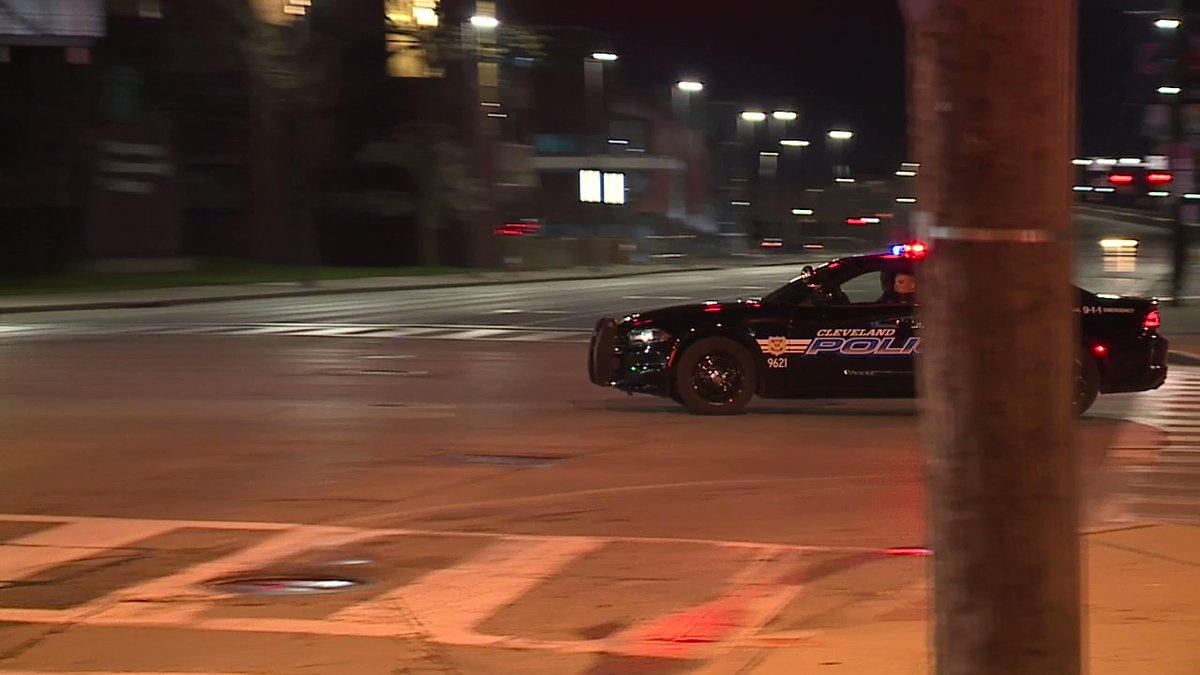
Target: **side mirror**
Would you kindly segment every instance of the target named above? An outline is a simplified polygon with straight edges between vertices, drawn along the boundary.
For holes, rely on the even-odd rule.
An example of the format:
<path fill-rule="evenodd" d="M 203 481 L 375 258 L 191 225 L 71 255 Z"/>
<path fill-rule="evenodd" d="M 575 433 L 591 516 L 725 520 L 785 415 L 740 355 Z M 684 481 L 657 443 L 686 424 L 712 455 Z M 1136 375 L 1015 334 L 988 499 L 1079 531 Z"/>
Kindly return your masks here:
<path fill-rule="evenodd" d="M 811 275 L 815 272 L 814 268 L 810 265 L 806 265 L 802 268 L 801 275 Z"/>

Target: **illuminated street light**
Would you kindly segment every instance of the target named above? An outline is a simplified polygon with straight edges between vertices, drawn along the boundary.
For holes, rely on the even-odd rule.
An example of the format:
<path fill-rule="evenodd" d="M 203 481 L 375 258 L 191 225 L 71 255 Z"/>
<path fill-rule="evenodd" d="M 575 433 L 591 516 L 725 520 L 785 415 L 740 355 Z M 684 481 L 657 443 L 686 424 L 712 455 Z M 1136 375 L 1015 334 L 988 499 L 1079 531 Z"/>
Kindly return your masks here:
<path fill-rule="evenodd" d="M 811 209 L 794 208 L 791 212 L 794 216 L 813 216 L 815 212 Z"/>
<path fill-rule="evenodd" d="M 828 132 L 828 138 L 835 140 L 849 140 L 853 138 L 853 132 L 844 130 L 832 130 Z"/>
<path fill-rule="evenodd" d="M 780 141 L 780 146 L 791 147 L 808 147 L 810 144 L 810 142 L 806 140 L 792 139 L 785 139 Z"/>
<path fill-rule="evenodd" d="M 689 80 L 678 81 L 676 86 L 680 91 L 689 92 L 699 92 L 703 90 L 704 86 L 702 82 Z"/>
<path fill-rule="evenodd" d="M 854 183 L 856 179 L 845 177 L 837 177 L 834 182 L 841 183 Z"/>
<path fill-rule="evenodd" d="M 760 111 L 743 111 L 740 116 L 742 120 L 749 122 L 760 122 L 765 121 L 767 117 L 766 114 Z"/>
<path fill-rule="evenodd" d="M 899 170 L 895 172 L 895 176 L 902 177 L 914 177 L 918 174 L 914 171 L 910 170 Z"/>
<path fill-rule="evenodd" d="M 1100 165 L 1109 166 L 1115 165 L 1118 163 L 1118 159 L 1109 158 L 1101 158 L 1095 160 L 1095 163 Z"/>
<path fill-rule="evenodd" d="M 1139 165 L 1143 162 L 1141 159 L 1133 157 L 1123 157 L 1118 159 L 1118 163 L 1122 165 Z"/>
<path fill-rule="evenodd" d="M 1155 21 L 1154 24 L 1157 28 L 1168 30 L 1172 30 L 1176 29 L 1181 25 L 1181 21 L 1177 19 L 1167 18 L 1163 18 Z"/>
<path fill-rule="evenodd" d="M 609 52 L 595 52 L 590 56 L 597 61 L 603 61 L 612 62 L 616 61 L 620 58 L 617 54 Z"/>
<path fill-rule="evenodd" d="M 498 18 L 491 16 L 475 15 L 470 18 L 470 23 L 477 28 L 490 30 L 498 27 L 499 23 Z"/>
<path fill-rule="evenodd" d="M 895 201 L 902 204 L 914 204 L 918 202 L 915 198 L 905 197 L 898 197 Z"/>
<path fill-rule="evenodd" d="M 798 113 L 791 111 L 773 111 L 772 116 L 775 120 L 786 121 L 795 121 L 798 117 Z"/>
<path fill-rule="evenodd" d="M 1158 93 L 1165 95 L 1176 95 L 1180 94 L 1182 90 L 1180 87 L 1172 86 L 1160 86 L 1157 90 Z"/>
<path fill-rule="evenodd" d="M 1078 166 L 1089 166 L 1093 164 L 1093 160 L 1081 158 L 1077 158 L 1072 160 L 1072 164 Z"/>

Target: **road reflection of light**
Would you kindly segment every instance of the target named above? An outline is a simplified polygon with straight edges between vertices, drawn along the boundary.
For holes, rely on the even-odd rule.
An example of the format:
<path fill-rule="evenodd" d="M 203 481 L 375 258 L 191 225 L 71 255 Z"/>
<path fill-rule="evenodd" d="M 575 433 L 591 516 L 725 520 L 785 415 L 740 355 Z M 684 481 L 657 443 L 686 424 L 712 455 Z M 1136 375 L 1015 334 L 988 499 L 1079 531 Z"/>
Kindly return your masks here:
<path fill-rule="evenodd" d="M 1105 238 L 1098 242 L 1103 252 L 1102 257 L 1102 268 L 1104 272 L 1117 273 L 1134 273 L 1137 269 L 1139 243 L 1137 239 L 1123 238 Z"/>

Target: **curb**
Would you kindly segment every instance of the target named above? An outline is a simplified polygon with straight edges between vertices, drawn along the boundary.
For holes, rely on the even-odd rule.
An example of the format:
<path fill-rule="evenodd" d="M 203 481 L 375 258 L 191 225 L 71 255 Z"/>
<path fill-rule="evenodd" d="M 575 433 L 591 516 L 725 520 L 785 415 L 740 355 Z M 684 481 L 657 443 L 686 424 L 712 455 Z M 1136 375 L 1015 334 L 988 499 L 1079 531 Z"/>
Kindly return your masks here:
<path fill-rule="evenodd" d="M 546 278 L 526 279 L 491 279 L 465 280 L 442 284 L 424 284 L 400 283 L 393 285 L 364 287 L 328 288 L 319 287 L 233 294 L 229 295 L 135 300 L 105 300 L 68 303 L 54 303 L 16 307 L 0 307 L 0 315 L 63 311 L 151 308 L 236 301 L 379 292 L 472 287 L 506 284 L 539 283 L 563 281 L 576 281 L 644 276 L 663 274 L 723 270 L 732 266 L 707 265 L 703 266 L 582 275 L 578 274 Z M 750 264 L 746 267 L 777 267 L 805 264 L 805 261 L 773 261 Z"/>

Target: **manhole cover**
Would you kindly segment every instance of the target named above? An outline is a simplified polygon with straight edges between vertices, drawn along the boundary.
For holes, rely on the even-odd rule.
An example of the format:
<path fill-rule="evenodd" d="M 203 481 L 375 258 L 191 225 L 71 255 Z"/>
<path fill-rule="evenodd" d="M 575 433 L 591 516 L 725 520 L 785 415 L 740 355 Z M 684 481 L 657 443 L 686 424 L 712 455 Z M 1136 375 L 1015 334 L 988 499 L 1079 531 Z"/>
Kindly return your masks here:
<path fill-rule="evenodd" d="M 541 468 L 551 466 L 561 461 L 563 457 L 543 456 L 472 454 L 456 454 L 443 456 L 443 460 L 454 463 L 515 466 L 533 468 Z"/>
<path fill-rule="evenodd" d="M 303 578 L 265 577 L 249 577 L 226 579 L 210 583 L 209 585 L 223 592 L 244 595 L 287 595 L 332 593 L 345 591 L 363 584 L 359 580 L 340 578 Z"/>

